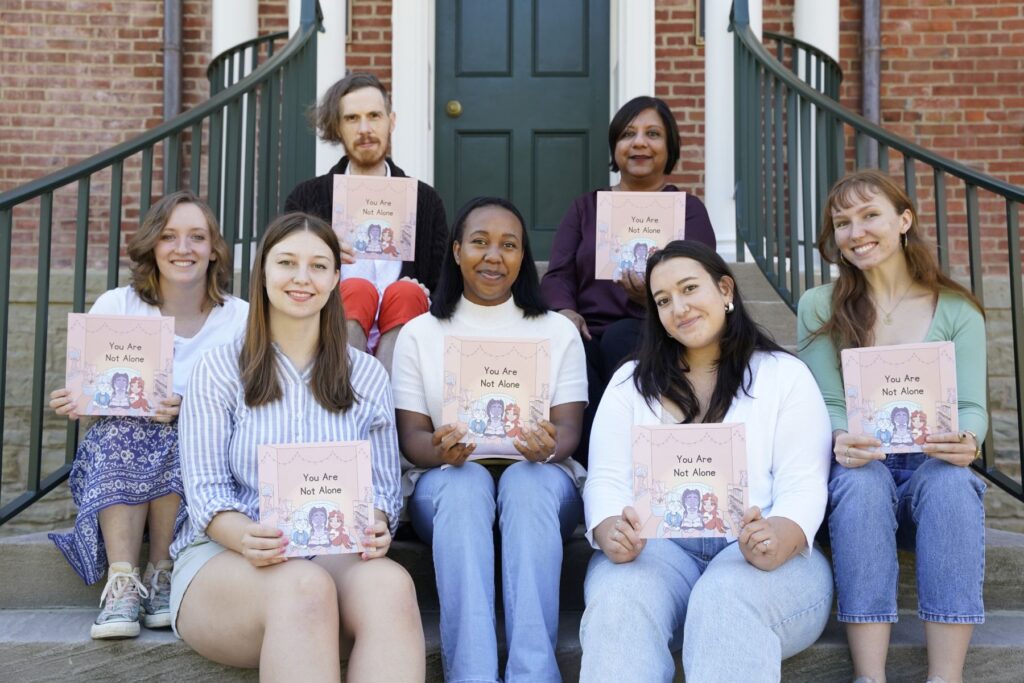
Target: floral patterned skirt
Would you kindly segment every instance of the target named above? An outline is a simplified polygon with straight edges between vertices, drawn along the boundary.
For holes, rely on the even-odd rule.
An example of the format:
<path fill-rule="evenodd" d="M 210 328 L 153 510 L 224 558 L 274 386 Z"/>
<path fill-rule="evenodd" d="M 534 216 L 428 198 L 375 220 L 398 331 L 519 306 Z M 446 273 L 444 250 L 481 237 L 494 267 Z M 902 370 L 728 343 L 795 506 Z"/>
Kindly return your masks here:
<path fill-rule="evenodd" d="M 184 499 L 178 451 L 177 423 L 158 423 L 146 418 L 132 417 L 103 417 L 89 430 L 79 444 L 69 479 L 69 484 L 73 499 L 79 509 L 74 529 L 67 533 L 50 533 L 49 538 L 56 544 L 72 567 L 88 585 L 105 578 L 108 563 L 106 552 L 98 522 L 98 512 L 114 504 L 140 505 L 174 492 Z M 182 501 L 175 523 L 174 536 L 179 532 L 187 518 L 185 505 Z"/>

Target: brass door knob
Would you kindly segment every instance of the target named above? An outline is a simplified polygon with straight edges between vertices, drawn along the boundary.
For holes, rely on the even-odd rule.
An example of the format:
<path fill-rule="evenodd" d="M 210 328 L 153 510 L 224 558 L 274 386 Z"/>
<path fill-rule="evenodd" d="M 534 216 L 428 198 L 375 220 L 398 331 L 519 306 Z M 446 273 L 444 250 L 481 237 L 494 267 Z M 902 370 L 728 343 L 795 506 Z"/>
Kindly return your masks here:
<path fill-rule="evenodd" d="M 452 118 L 458 118 L 462 113 L 462 104 L 457 100 L 449 100 L 445 106 L 445 111 L 448 116 Z"/>

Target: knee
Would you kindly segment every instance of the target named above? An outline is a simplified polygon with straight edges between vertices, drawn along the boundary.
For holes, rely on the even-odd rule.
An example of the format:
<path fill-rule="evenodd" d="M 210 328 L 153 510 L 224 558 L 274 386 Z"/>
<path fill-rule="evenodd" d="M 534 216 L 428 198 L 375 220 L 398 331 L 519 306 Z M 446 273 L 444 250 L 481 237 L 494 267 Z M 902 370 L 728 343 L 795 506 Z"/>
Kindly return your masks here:
<path fill-rule="evenodd" d="M 457 510 L 459 518 L 468 518 L 489 514 L 492 522 L 496 503 L 494 481 L 489 471 L 483 466 L 473 462 L 467 462 L 459 467 L 449 467 L 437 473 L 442 479 L 441 485 L 435 495 L 434 505 L 436 510 L 451 509 Z"/>
<path fill-rule="evenodd" d="M 429 306 L 429 302 L 427 296 L 419 284 L 406 280 L 400 280 L 386 287 L 383 293 L 378 321 L 378 326 L 382 334 L 386 333 L 403 325 L 413 318 L 426 312 Z"/>
<path fill-rule="evenodd" d="M 409 573 L 400 565 L 390 560 L 385 559 L 357 565 L 346 589 L 352 600 L 361 603 L 356 611 L 360 614 L 376 614 L 388 622 L 394 622 L 397 618 L 404 622 L 413 619 L 419 624 L 419 612 L 415 586 Z"/>
<path fill-rule="evenodd" d="M 635 562 L 614 564 L 605 558 L 594 557 L 585 582 L 585 610 L 581 624 L 580 634 L 584 647 L 598 647 L 609 638 L 615 638 L 625 630 L 637 638 L 640 634 L 655 635 L 662 628 L 661 619 L 663 610 L 659 605 L 665 606 L 664 591 L 659 588 L 659 579 Z"/>
<path fill-rule="evenodd" d="M 882 461 L 872 461 L 862 467 L 846 468 L 834 463 L 828 487 L 830 503 L 833 510 L 845 503 L 876 505 L 890 505 L 894 503 L 896 494 L 895 482 Z"/>
<path fill-rule="evenodd" d="M 920 503 L 932 501 L 944 508 L 959 501 L 969 503 L 981 500 L 986 486 L 970 468 L 954 465 L 938 459 L 928 458 L 918 469 L 913 476 L 917 481 L 917 496 Z"/>
<path fill-rule="evenodd" d="M 337 590 L 333 579 L 327 571 L 312 562 L 299 560 L 289 563 L 289 571 L 279 572 L 271 588 L 270 613 L 267 618 L 284 618 L 302 623 L 337 623 Z"/>

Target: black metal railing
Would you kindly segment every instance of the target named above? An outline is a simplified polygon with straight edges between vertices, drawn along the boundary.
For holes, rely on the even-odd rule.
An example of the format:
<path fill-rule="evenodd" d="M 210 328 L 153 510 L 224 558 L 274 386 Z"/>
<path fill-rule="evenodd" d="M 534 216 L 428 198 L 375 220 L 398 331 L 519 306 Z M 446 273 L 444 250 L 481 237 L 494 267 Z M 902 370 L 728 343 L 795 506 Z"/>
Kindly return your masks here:
<path fill-rule="evenodd" d="M 288 38 L 288 31 L 280 31 L 255 38 L 232 47 L 213 58 L 207 68 L 207 76 L 210 86 L 210 95 L 214 95 L 236 83 L 274 55 L 277 44 L 284 44 Z"/>
<path fill-rule="evenodd" d="M 972 292 L 984 303 L 984 274 L 1006 279 L 1013 338 L 1014 395 L 1016 406 L 1016 447 L 1024 470 L 1024 316 L 1021 273 L 1020 210 L 1024 202 L 1024 190 L 928 151 L 889 132 L 838 104 L 838 83 L 813 66 L 813 54 L 806 50 L 788 67 L 770 53 L 750 29 L 747 0 L 735 0 L 733 16 L 735 71 L 736 190 L 737 235 L 778 293 L 795 312 L 800 295 L 811 287 L 831 281 L 830 265 L 822 262 L 815 248 L 824 200 L 831 185 L 848 170 L 876 166 L 898 177 L 924 217 L 933 223 L 939 261 L 945 273 L 970 278 Z M 997 461 L 991 421 L 984 447 L 984 460 L 976 466 L 987 478 L 1023 502 L 1023 484 L 1001 470 Z M 807 80 L 807 74 L 819 73 L 822 88 Z M 918 168 L 928 175 L 930 182 L 918 183 Z M 951 257 L 965 253 L 966 258 L 951 264 Z M 737 249 L 741 261 L 745 250 Z"/>
<path fill-rule="evenodd" d="M 105 288 L 117 287 L 122 266 L 122 223 L 143 217 L 152 202 L 154 182 L 161 183 L 164 194 L 186 186 L 205 198 L 220 218 L 222 231 L 228 244 L 240 244 L 240 295 L 247 292 L 251 246 L 297 181 L 314 176 L 315 138 L 306 121 L 306 108 L 315 101 L 316 39 L 321 17 L 317 0 L 302 0 L 300 27 L 286 46 L 273 54 L 273 43 L 281 33 L 252 42 L 219 56 L 211 68 L 224 77 L 208 101 L 146 133 L 74 165 L 0 195 L 0 429 L 6 436 L 0 448 L 0 526 L 67 479 L 77 444 L 78 424 L 69 421 L 62 463 L 44 474 L 44 420 L 48 393 L 63 375 L 63 363 L 56 362 L 47 381 L 47 350 L 58 345 L 62 326 L 50 329 L 50 287 L 54 266 L 51 252 L 69 248 L 73 224 L 74 257 L 57 258 L 57 267 L 73 267 L 72 311 L 84 311 L 89 270 L 106 270 Z M 21 432 L 27 420 L 28 446 L 7 453 L 8 377 L 12 270 L 33 268 L 36 272 L 30 416 L 9 421 Z M 26 262 L 22 244 L 38 236 L 38 254 L 34 263 Z M 230 80 L 228 74 L 247 55 L 253 72 Z M 89 246 L 105 244 L 105 256 L 90 259 Z M 109 195 L 109 214 L 97 208 Z M 57 207 L 62 219 L 54 221 Z"/>

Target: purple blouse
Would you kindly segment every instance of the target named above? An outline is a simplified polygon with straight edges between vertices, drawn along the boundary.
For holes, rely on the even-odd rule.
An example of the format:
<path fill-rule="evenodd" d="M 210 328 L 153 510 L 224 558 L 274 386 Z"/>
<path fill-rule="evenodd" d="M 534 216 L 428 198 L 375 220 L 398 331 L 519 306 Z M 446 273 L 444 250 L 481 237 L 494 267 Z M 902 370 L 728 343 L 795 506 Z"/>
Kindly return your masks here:
<path fill-rule="evenodd" d="M 599 336 L 609 324 L 623 318 L 643 318 L 645 308 L 630 301 L 621 285 L 616 282 L 595 279 L 596 240 L 596 210 L 597 190 L 579 196 L 568 209 L 560 224 L 553 241 L 548 269 L 541 282 L 542 293 L 552 310 L 573 309 L 583 316 L 591 333 Z M 716 239 L 707 211 L 701 200 L 692 194 L 686 196 L 686 216 L 685 229 L 686 239 L 696 240 L 716 248 Z M 666 185 L 662 191 L 679 191 L 675 186 Z"/>

